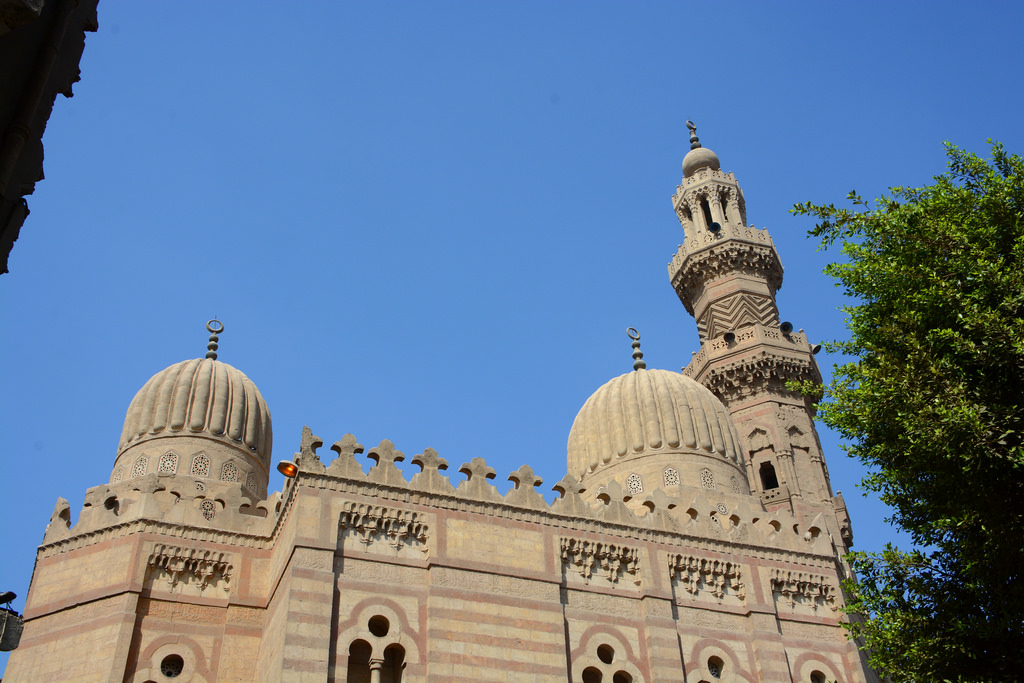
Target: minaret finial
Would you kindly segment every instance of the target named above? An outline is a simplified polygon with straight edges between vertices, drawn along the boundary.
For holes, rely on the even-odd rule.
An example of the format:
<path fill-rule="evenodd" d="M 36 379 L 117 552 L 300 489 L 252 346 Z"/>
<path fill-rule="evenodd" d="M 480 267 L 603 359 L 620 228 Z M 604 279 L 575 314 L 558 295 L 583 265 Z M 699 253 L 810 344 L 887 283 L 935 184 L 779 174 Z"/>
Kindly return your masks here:
<path fill-rule="evenodd" d="M 690 132 L 690 136 L 689 141 L 690 141 L 691 149 L 696 149 L 702 147 L 696 134 L 696 125 L 691 121 L 687 119 L 686 125 Z"/>
<path fill-rule="evenodd" d="M 630 326 L 627 330 L 627 335 L 633 340 L 631 345 L 633 349 L 632 356 L 634 360 L 633 367 L 634 371 L 642 369 L 646 369 L 646 364 L 643 360 L 643 354 L 640 350 L 640 333 L 634 328 Z"/>
<path fill-rule="evenodd" d="M 209 337 L 208 350 L 205 357 L 214 360 L 218 357 L 217 353 L 219 336 L 225 329 L 223 324 L 215 318 L 207 321 L 206 328 L 212 335 Z"/>

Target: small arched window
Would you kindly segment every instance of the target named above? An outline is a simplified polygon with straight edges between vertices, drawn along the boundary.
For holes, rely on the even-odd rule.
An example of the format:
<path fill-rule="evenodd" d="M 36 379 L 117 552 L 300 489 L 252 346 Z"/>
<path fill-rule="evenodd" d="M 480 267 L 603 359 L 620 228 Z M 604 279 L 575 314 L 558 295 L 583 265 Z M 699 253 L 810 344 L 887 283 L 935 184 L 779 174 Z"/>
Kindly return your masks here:
<path fill-rule="evenodd" d="M 145 476 L 148 469 L 148 462 L 146 457 L 142 456 L 135 461 L 131 469 L 131 477 L 133 478 Z"/>
<path fill-rule="evenodd" d="M 775 469 L 772 463 L 766 461 L 760 464 L 759 473 L 762 485 L 762 489 L 766 491 L 779 488 L 779 483 Z"/>
<path fill-rule="evenodd" d="M 714 221 L 711 211 L 709 202 L 707 197 L 703 197 L 700 203 L 705 222 L 704 224 L 705 228 L 709 227 Z"/>
<path fill-rule="evenodd" d="M 194 456 L 190 472 L 192 475 L 202 477 L 209 477 L 210 461 L 206 454 L 200 453 Z"/>
<path fill-rule="evenodd" d="M 352 642 L 349 648 L 349 654 L 346 679 L 347 683 L 370 683 L 370 666 L 371 646 L 364 640 L 359 639 Z"/>

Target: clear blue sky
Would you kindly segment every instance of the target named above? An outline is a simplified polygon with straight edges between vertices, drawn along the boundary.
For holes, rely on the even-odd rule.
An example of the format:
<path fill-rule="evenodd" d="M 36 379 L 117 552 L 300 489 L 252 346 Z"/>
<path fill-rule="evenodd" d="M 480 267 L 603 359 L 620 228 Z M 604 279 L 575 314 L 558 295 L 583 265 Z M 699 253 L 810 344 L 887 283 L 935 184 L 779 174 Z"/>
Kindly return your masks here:
<path fill-rule="evenodd" d="M 779 300 L 782 316 L 817 340 L 843 336 L 842 296 L 820 272 L 827 259 L 805 235 L 810 223 L 787 214 L 797 201 L 840 202 L 851 188 L 875 196 L 889 186 L 922 184 L 944 169 L 944 139 L 983 154 L 990 136 L 1024 153 L 1022 74 L 1024 12 L 1018 3 L 610 3 L 592 2 L 364 3 L 160 3 L 101 0 L 99 33 L 89 35 L 73 100 L 58 99 L 45 136 L 47 177 L 28 200 L 32 211 L 0 284 L 0 452 L 3 462 L 1 590 L 16 590 L 22 608 L 38 543 L 58 495 L 69 499 L 76 520 L 86 488 L 108 481 L 125 409 L 152 373 L 205 351 L 205 321 L 217 314 L 226 324 L 220 356 L 253 378 L 271 407 L 276 459 L 291 457 L 305 424 L 330 443 L 351 431 L 368 447 L 388 437 L 409 457 L 431 446 L 456 469 L 476 455 L 488 459 L 504 492 L 507 473 L 528 462 L 550 487 L 564 475 L 566 438 L 577 410 L 599 385 L 631 368 L 626 326 L 639 328 L 649 366 L 679 370 L 697 347 L 696 328 L 670 287 L 665 267 L 683 236 L 670 204 L 687 147 L 686 118 L 745 190 L 749 221 L 770 229 L 787 271 Z M 854 489 L 864 472 L 823 432 L 833 482 L 850 504 L 858 548 L 877 549 L 894 537 L 881 506 Z"/>

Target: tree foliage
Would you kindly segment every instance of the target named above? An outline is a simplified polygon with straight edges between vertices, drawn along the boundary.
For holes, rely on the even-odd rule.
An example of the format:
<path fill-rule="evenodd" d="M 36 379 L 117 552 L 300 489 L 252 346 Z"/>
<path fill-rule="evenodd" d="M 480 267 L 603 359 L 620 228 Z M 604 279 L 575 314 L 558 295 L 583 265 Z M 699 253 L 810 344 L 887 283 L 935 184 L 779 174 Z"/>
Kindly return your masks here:
<path fill-rule="evenodd" d="M 904 552 L 889 545 L 881 554 L 852 553 L 851 559 L 860 581 L 850 585 L 850 609 L 864 617 L 851 623 L 852 634 L 865 639 L 872 665 L 895 681 L 1010 681 L 1024 677 L 1024 336 L 1024 160 L 992 143 L 992 160 L 984 160 L 947 143 L 948 169 L 931 186 L 895 189 L 872 204 L 851 192 L 852 209 L 798 203 L 793 213 L 813 216 L 818 223 L 811 232 L 827 248 L 841 242 L 844 258 L 826 270 L 855 302 L 846 308 L 851 338 L 830 345 L 851 359 L 838 367 L 820 405 L 822 419 L 845 439 L 847 451 L 870 467 L 864 484 L 894 509 L 892 521 L 910 534 L 915 548 Z"/>

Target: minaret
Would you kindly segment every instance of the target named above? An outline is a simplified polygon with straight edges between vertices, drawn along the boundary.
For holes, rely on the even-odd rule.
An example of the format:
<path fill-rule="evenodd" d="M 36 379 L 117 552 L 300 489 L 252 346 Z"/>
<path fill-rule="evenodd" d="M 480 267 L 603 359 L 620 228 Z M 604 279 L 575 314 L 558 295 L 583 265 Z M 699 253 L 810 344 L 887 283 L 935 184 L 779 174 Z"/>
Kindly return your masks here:
<path fill-rule="evenodd" d="M 673 287 L 689 313 L 696 319 L 701 346 L 683 372 L 711 390 L 726 406 L 739 432 L 750 490 L 759 493 L 768 509 L 789 508 L 800 517 L 813 517 L 827 511 L 828 524 L 838 544 L 850 545 L 853 536 L 841 496 L 833 496 L 826 466 L 813 421 L 813 401 L 787 387 L 787 381 L 821 381 L 821 376 L 805 335 L 780 318 L 775 296 L 782 284 L 783 269 L 768 230 L 746 225 L 746 210 L 743 193 L 733 174 L 721 171 L 718 156 L 699 142 L 694 124 L 688 121 L 691 147 L 682 164 L 683 178 L 672 199 L 686 238 L 668 268 Z"/>

